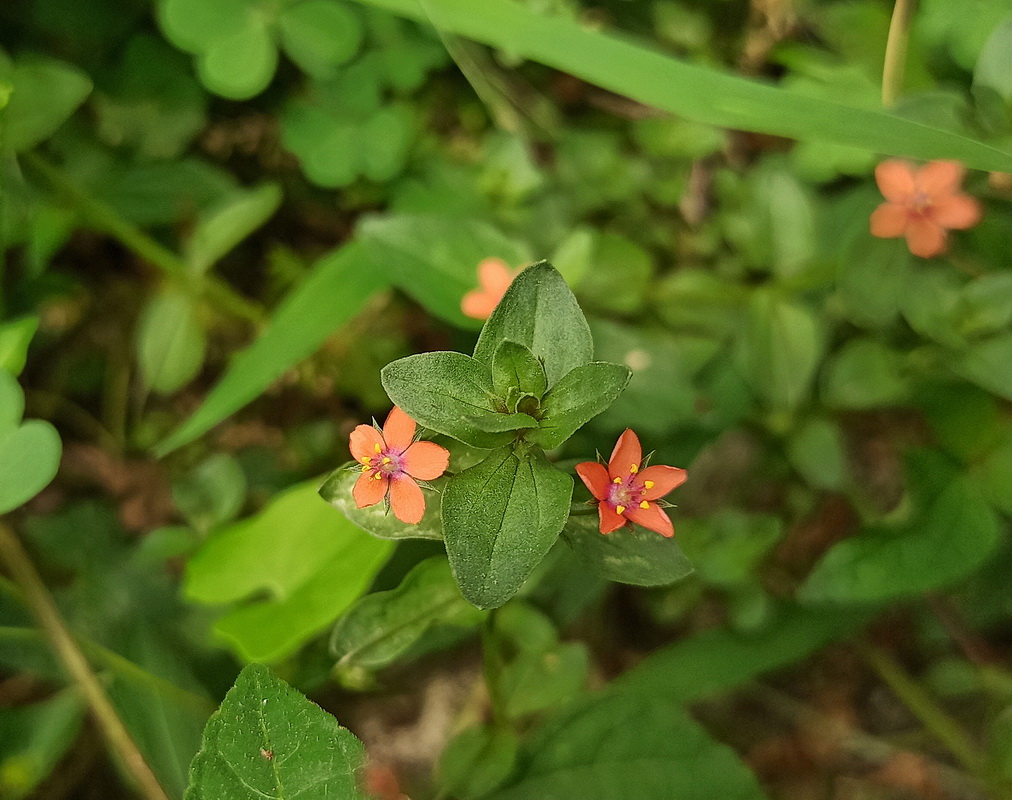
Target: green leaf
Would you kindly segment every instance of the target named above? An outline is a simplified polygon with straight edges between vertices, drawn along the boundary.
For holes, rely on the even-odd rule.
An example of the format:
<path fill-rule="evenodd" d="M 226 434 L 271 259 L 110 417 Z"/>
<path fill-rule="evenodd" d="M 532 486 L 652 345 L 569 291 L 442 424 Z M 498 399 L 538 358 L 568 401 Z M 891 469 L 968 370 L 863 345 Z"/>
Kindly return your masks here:
<path fill-rule="evenodd" d="M 708 517 L 687 519 L 679 526 L 682 545 L 695 567 L 703 583 L 739 592 L 755 582 L 755 576 L 762 560 L 783 535 L 784 529 L 782 520 L 778 516 L 762 514 L 746 514 L 732 508 L 723 509 Z"/>
<path fill-rule="evenodd" d="M 322 498 L 344 514 L 356 526 L 379 538 L 392 540 L 417 538 L 439 540 L 443 539 L 438 496 L 430 494 L 422 520 L 416 524 L 403 523 L 395 517 L 383 503 L 363 508 L 357 507 L 353 495 L 353 488 L 361 473 L 359 464 L 350 463 L 333 471 L 318 491 Z M 446 479 L 441 478 L 429 483 L 438 491 L 445 485 Z"/>
<path fill-rule="evenodd" d="M 586 647 L 583 643 L 557 643 L 543 650 L 536 651 L 521 649 L 515 658 L 500 670 L 496 686 L 506 714 L 510 719 L 517 719 L 564 704 L 578 694 L 586 682 L 589 666 L 589 659 Z"/>
<path fill-rule="evenodd" d="M 978 386 L 1006 400 L 1012 401 L 1012 333 L 1004 333 L 975 344 L 969 349 L 957 356 L 952 366 L 955 371 Z"/>
<path fill-rule="evenodd" d="M 251 6 L 250 0 L 215 0 L 211 3 L 204 0 L 162 0 L 158 5 L 158 19 L 166 37 L 178 47 L 196 55 L 207 50 L 219 39 L 240 31 Z"/>
<path fill-rule="evenodd" d="M 964 285 L 959 301 L 958 310 L 958 323 L 961 333 L 966 336 L 977 336 L 984 334 L 996 333 L 1006 328 L 1012 320 L 1012 273 L 1002 271 L 983 275 Z"/>
<path fill-rule="evenodd" d="M 849 319 L 864 327 L 882 327 L 892 322 L 897 316 L 913 259 L 903 239 L 880 239 L 866 235 L 867 218 L 862 217 L 860 233 L 840 256 L 838 276 L 839 291 Z"/>
<path fill-rule="evenodd" d="M 608 580 L 639 586 L 664 586 L 680 580 L 693 572 L 693 567 L 676 542 L 640 527 L 624 528 L 606 535 L 599 533 L 598 519 L 596 515 L 571 516 L 563 531 L 563 537 L 587 569 Z"/>
<path fill-rule="evenodd" d="M 184 800 L 253 800 L 260 798 L 326 797 L 335 800 L 366 800 L 359 788 L 359 772 L 364 768 L 365 754 L 362 743 L 332 717 L 275 676 L 265 666 L 254 664 L 244 669 L 205 728 L 202 746 L 190 767 L 190 782 Z"/>
<path fill-rule="evenodd" d="M 413 355 L 388 364 L 381 372 L 381 381 L 391 400 L 422 426 L 480 448 L 492 448 L 503 445 L 515 438 L 511 431 L 537 427 L 539 421 L 525 414 L 506 412 L 504 401 L 496 396 L 489 367 L 461 353 L 444 351 Z"/>
<path fill-rule="evenodd" d="M 544 397 L 541 407 L 541 421 L 538 428 L 525 435 L 526 439 L 537 446 L 552 450 L 559 446 L 591 419 L 606 410 L 615 400 L 627 385 L 632 373 L 627 366 L 602 362 L 593 362 L 574 368 L 553 386 Z"/>
<path fill-rule="evenodd" d="M 499 607 L 517 592 L 557 539 L 568 515 L 573 483 L 572 478 L 548 464 L 540 453 L 515 453 L 509 448 L 501 448 L 488 455 L 485 460 L 450 479 L 443 495 L 442 512 L 444 536 L 451 568 L 465 598 L 480 608 Z"/>
<path fill-rule="evenodd" d="M 464 293 L 477 287 L 477 268 L 480 261 L 492 257 L 500 258 L 511 266 L 517 267 L 529 261 L 529 253 L 524 247 L 489 224 L 478 220 L 425 215 L 371 216 L 362 222 L 358 230 L 361 238 L 374 260 L 389 270 L 393 281 L 432 313 L 458 326 L 472 328 L 480 323 L 462 314 L 461 303 Z"/>
<path fill-rule="evenodd" d="M 1012 16 L 1008 16 L 996 27 L 984 45 L 976 64 L 973 79 L 974 88 L 985 87 L 993 90 L 1007 103 L 1012 102 Z"/>
<path fill-rule="evenodd" d="M 528 268 L 516 278 L 482 329 L 474 351 L 474 358 L 490 366 L 496 349 L 504 340 L 525 344 L 544 365 L 549 388 L 576 367 L 591 362 L 593 355 L 593 344 L 586 320 L 574 296 L 559 273 L 547 262 L 543 261 Z"/>
<path fill-rule="evenodd" d="M 82 71 L 66 63 L 49 58 L 33 57 L 17 60 L 7 77 L 12 87 L 9 102 L 0 114 L 0 148 L 20 152 L 29 149 L 53 134 L 83 102 L 92 90 L 92 82 Z"/>
<path fill-rule="evenodd" d="M 830 141 L 880 153 L 928 160 L 943 158 L 957 159 L 974 169 L 1012 171 L 1012 152 L 919 122 L 904 119 L 888 113 L 804 95 L 667 56 L 653 46 L 632 41 L 629 36 L 589 28 L 578 20 L 540 14 L 536 8 L 506 0 L 486 0 L 477 9 L 471 0 L 434 0 L 421 6 L 414 0 L 359 0 L 367 4 L 436 25 L 442 31 L 485 43 L 519 58 L 536 61 L 645 104 L 694 121 L 729 129 L 755 131 L 799 140 Z"/>
<path fill-rule="evenodd" d="M 702 632 L 655 651 L 632 669 L 617 678 L 612 684 L 611 691 L 686 704 L 727 692 L 765 673 L 797 661 L 835 640 L 851 634 L 860 628 L 871 615 L 865 610 L 805 609 L 795 604 L 780 609 L 760 636 L 719 629 Z"/>
<path fill-rule="evenodd" d="M 363 32 L 357 15 L 345 6 L 331 0 L 309 0 L 286 8 L 281 12 L 278 21 L 282 45 L 289 57 L 305 71 L 311 75 L 325 77 L 333 73 L 335 67 L 345 63 L 353 57 L 361 44 Z"/>
<path fill-rule="evenodd" d="M 0 325 L 0 367 L 15 376 L 20 374 L 26 364 L 28 347 L 36 332 L 39 322 L 39 317 L 35 315 L 30 315 L 11 320 Z"/>
<path fill-rule="evenodd" d="M 241 28 L 217 39 L 199 56 L 197 63 L 200 80 L 211 92 L 232 100 L 245 100 L 256 96 L 268 86 L 277 68 L 278 52 L 265 20 L 255 15 L 247 14 Z"/>
<path fill-rule="evenodd" d="M 422 561 L 412 569 L 396 589 L 370 594 L 358 601 L 337 623 L 331 636 L 330 651 L 343 668 L 375 670 L 389 665 L 419 640 L 428 629 L 435 625 L 450 625 L 469 628 L 479 625 L 486 615 L 467 603 L 461 595 L 445 558 L 438 556 Z"/>
<path fill-rule="evenodd" d="M 0 514 L 6 513 L 28 501 L 49 484 L 55 476 L 59 466 L 62 447 L 59 435 L 50 423 L 38 420 L 30 420 L 21 424 L 21 417 L 24 406 L 23 394 L 16 380 L 6 370 L 0 370 Z"/>
<path fill-rule="evenodd" d="M 758 290 L 753 293 L 750 305 L 747 328 L 739 341 L 739 361 L 749 382 L 776 411 L 792 411 L 804 400 L 823 353 L 824 343 L 819 321 L 808 308 L 782 299 L 771 291 Z"/>
<path fill-rule="evenodd" d="M 510 341 L 503 341 L 495 350 L 492 361 L 492 380 L 494 392 L 500 397 L 506 398 L 512 389 L 516 390 L 517 396 L 532 395 L 540 401 L 547 389 L 547 380 L 543 365 L 527 346 Z"/>
<path fill-rule="evenodd" d="M 761 800 L 765 797 L 754 777 L 729 748 L 711 739 L 704 729 L 691 719 L 687 711 L 671 701 L 632 695 L 605 695 L 582 707 L 580 713 L 565 718 L 561 723 L 547 726 L 525 749 L 522 758 L 523 770 L 512 786 L 493 794 L 489 800 L 549 800 L 553 798 L 576 798 L 597 800 L 693 798 L 697 800 Z"/>
<path fill-rule="evenodd" d="M 847 476 L 847 462 L 844 441 L 838 426 L 826 419 L 810 419 L 792 431 L 787 443 L 787 455 L 792 465 L 812 487 L 825 490 L 838 490 L 842 488 Z"/>
<path fill-rule="evenodd" d="M 0 710 L 0 796 L 7 800 L 19 800 L 32 796 L 37 786 L 48 777 L 78 736 L 84 716 L 84 703 L 73 691 L 65 691 L 46 701 Z"/>
<path fill-rule="evenodd" d="M 335 513 L 317 496 L 317 484 L 310 481 L 278 495 L 260 514 L 233 524 L 214 533 L 188 562 L 183 590 L 189 599 L 206 604 L 233 603 L 266 592 L 269 599 L 255 600 L 222 616 L 215 625 L 215 631 L 230 643 L 248 660 L 276 660 L 292 653 L 308 639 L 325 629 L 365 591 L 391 552 L 392 544 L 365 534 L 342 515 Z"/>
<path fill-rule="evenodd" d="M 386 275 L 371 263 L 360 245 L 354 243 L 345 246 L 320 259 L 300 284 L 287 295 L 273 315 L 271 324 L 251 346 L 236 355 L 225 374 L 196 412 L 156 448 L 157 455 L 162 456 L 195 439 L 261 394 L 288 369 L 310 355 L 336 330 L 350 319 L 376 291 L 385 287 Z"/>
<path fill-rule="evenodd" d="M 151 299 L 141 315 L 136 342 L 138 361 L 146 386 L 154 392 L 168 394 L 177 391 L 193 379 L 203 364 L 206 345 L 205 336 L 195 317 L 193 304 L 188 296 L 168 290 Z"/>
<path fill-rule="evenodd" d="M 902 404 L 909 397 L 910 385 L 903 368 L 902 355 L 871 339 L 852 339 L 830 358 L 824 373 L 821 390 L 823 400 L 828 407 L 852 410 Z"/>
<path fill-rule="evenodd" d="M 653 272 L 653 265 L 649 253 L 633 241 L 617 234 L 606 232 L 594 236 L 588 266 L 579 283 L 574 285 L 587 306 L 605 312 L 624 314 L 636 312 L 642 308 Z M 579 244 L 578 240 L 569 245 Z"/>
<path fill-rule="evenodd" d="M 450 740 L 440 757 L 438 768 L 439 781 L 442 788 L 453 796 L 468 800 L 486 795 L 502 783 L 512 770 L 516 759 L 519 743 L 517 736 L 511 729 L 485 726 L 466 728 Z"/>
<path fill-rule="evenodd" d="M 279 184 L 268 183 L 251 190 L 243 190 L 228 197 L 214 208 L 202 215 L 191 237 L 186 243 L 185 254 L 186 260 L 194 273 L 201 274 L 228 253 L 242 241 L 259 228 L 276 212 L 283 198 Z"/>
<path fill-rule="evenodd" d="M 910 595 L 942 588 L 970 574 L 988 558 L 1000 541 L 1001 534 L 996 518 L 977 484 L 947 464 L 935 453 L 924 451 L 910 455 L 908 464 L 909 478 L 917 512 L 907 524 L 896 527 L 874 527 L 834 545 L 817 565 L 799 592 L 800 597 L 811 602 L 854 603 L 878 603 Z"/>
<path fill-rule="evenodd" d="M 191 473 L 174 483 L 172 493 L 176 506 L 189 523 L 198 531 L 205 533 L 217 525 L 230 521 L 241 511 L 246 499 L 247 481 L 241 466 L 233 456 L 227 453 L 216 453 L 197 465 Z"/>

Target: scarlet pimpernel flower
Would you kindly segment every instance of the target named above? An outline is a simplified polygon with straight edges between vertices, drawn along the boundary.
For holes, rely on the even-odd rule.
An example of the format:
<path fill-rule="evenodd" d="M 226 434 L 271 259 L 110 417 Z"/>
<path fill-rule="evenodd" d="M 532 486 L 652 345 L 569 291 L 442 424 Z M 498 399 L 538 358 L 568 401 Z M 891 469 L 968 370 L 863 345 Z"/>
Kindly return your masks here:
<path fill-rule="evenodd" d="M 395 405 L 388 415 L 381 431 L 370 425 L 358 425 L 351 433 L 349 446 L 352 456 L 360 465 L 361 473 L 353 489 L 353 496 L 358 508 L 370 507 L 389 497 L 390 508 L 399 520 L 408 524 L 417 524 L 423 517 L 426 499 L 417 481 L 433 480 L 443 474 L 448 465 L 449 454 L 446 449 L 432 442 L 415 440 L 416 423 L 403 411 Z"/>
<path fill-rule="evenodd" d="M 670 538 L 675 534 L 670 518 L 656 501 L 685 482 L 687 475 L 684 469 L 660 465 L 643 467 L 642 449 L 637 436 L 631 429 L 626 429 L 619 438 L 606 467 L 598 462 L 583 462 L 576 466 L 577 473 L 597 501 L 601 534 L 608 534 L 632 522 Z"/>
<path fill-rule="evenodd" d="M 962 165 L 955 161 L 933 161 L 919 168 L 906 161 L 893 159 L 880 163 L 875 170 L 876 183 L 887 201 L 877 207 L 870 217 L 870 230 L 873 236 L 881 238 L 894 238 L 905 236 L 910 252 L 917 256 L 928 258 L 941 254 L 947 249 L 947 229 L 966 229 L 978 224 L 982 214 L 980 205 L 976 199 L 960 191 L 965 171 Z"/>
<path fill-rule="evenodd" d="M 475 319 L 484 320 L 488 318 L 520 271 L 511 269 L 507 263 L 501 259 L 492 257 L 484 259 L 477 266 L 479 288 L 466 293 L 462 299 L 461 310 L 467 316 Z"/>

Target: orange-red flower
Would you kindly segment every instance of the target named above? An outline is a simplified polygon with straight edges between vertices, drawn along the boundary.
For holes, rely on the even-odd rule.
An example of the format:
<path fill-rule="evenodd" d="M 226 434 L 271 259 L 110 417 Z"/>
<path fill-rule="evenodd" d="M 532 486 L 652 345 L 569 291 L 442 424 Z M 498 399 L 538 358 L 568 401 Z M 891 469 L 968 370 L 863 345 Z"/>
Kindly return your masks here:
<path fill-rule="evenodd" d="M 394 515 L 404 523 L 417 524 L 424 514 L 425 499 L 417 480 L 432 480 L 440 476 L 448 466 L 449 452 L 444 448 L 429 441 L 414 441 L 416 423 L 398 407 L 394 405 L 384 424 L 382 432 L 369 425 L 358 425 L 352 432 L 350 438 L 350 450 L 353 457 L 361 465 L 361 474 L 352 490 L 357 507 L 363 508 L 375 505 L 387 497 Z"/>
<path fill-rule="evenodd" d="M 461 310 L 468 317 L 484 320 L 489 317 L 515 278 L 521 270 L 512 270 L 506 262 L 495 257 L 483 259 L 477 266 L 479 288 L 465 293 L 461 303 Z"/>
<path fill-rule="evenodd" d="M 900 160 L 888 160 L 876 166 L 875 175 L 877 184 L 886 201 L 873 212 L 870 219 L 870 232 L 878 238 L 894 238 L 905 236 L 910 252 L 925 259 L 943 253 L 947 246 L 947 229 L 966 229 L 978 224 L 982 213 L 980 205 L 976 199 L 960 191 L 965 171 L 958 161 L 933 161 L 919 168 L 908 162 Z"/>
<path fill-rule="evenodd" d="M 656 501 L 685 482 L 687 475 L 684 469 L 659 465 L 642 468 L 642 449 L 636 434 L 630 429 L 626 429 L 618 440 L 606 468 L 600 462 L 583 462 L 576 466 L 577 473 L 598 502 L 601 534 L 610 533 L 632 522 L 670 538 L 675 534 L 670 519 Z"/>

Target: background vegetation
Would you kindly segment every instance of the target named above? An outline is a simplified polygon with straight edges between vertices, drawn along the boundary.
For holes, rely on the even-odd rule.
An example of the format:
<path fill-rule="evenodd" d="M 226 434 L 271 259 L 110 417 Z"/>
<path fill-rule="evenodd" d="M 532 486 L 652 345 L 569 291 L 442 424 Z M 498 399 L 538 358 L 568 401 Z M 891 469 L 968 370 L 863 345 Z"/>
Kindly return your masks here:
<path fill-rule="evenodd" d="M 246 797 L 223 763 L 268 796 L 359 796 L 435 798 L 975 798 L 1012 796 L 1012 415 L 1012 1 L 814 0 L 8 0 L 0 6 L 0 440 L 0 623 L 0 798 L 73 798 Z M 598 357 L 633 370 L 627 391 L 554 454 L 561 466 L 589 458 L 630 426 L 659 462 L 687 468 L 690 480 L 671 497 L 678 543 L 696 571 L 666 587 L 623 587 L 590 570 L 560 542 L 516 598 L 490 615 L 460 597 L 438 541 L 374 539 L 316 496 L 323 476 L 347 459 L 348 432 L 389 408 L 379 369 L 412 352 L 471 349 L 481 324 L 460 311 L 487 257 L 518 267 L 548 257 L 569 283 L 589 319 Z M 873 239 L 867 219 L 881 201 L 874 166 L 894 156 L 961 161 L 984 217 L 935 259 L 912 257 L 903 239 Z M 258 701 L 268 744 L 227 727 Z M 249 662 L 221 713 L 208 719 Z"/>

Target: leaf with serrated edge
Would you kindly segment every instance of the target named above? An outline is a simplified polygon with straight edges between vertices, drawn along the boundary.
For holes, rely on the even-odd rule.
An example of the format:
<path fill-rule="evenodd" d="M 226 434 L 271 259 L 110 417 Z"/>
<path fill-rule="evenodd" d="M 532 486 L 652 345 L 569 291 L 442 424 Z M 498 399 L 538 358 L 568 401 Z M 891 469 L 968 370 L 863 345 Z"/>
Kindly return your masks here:
<path fill-rule="evenodd" d="M 244 669 L 205 728 L 202 746 L 190 765 L 190 783 L 183 800 L 257 800 L 261 798 L 324 797 L 334 800 L 366 800 L 359 788 L 358 772 L 364 767 L 365 755 L 363 744 L 335 719 L 278 678 L 265 665 L 251 664 Z"/>

